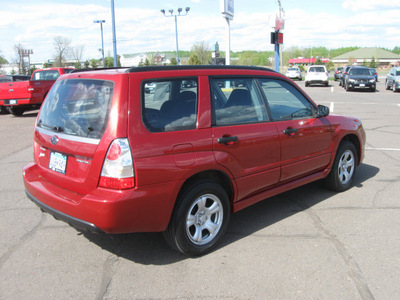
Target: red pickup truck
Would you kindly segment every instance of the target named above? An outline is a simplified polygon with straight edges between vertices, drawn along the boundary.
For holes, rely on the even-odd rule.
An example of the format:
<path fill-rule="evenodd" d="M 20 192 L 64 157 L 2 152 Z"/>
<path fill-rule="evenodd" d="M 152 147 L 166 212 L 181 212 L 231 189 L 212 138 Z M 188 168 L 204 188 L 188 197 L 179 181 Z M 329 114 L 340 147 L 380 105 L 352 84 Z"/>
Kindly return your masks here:
<path fill-rule="evenodd" d="M 48 68 L 44 69 L 39 69 L 34 71 L 29 81 L 16 81 L 0 83 L 0 107 L 7 107 L 12 114 L 16 116 L 21 116 L 25 111 L 40 108 L 41 104 L 44 100 L 49 90 L 60 75 L 73 71 L 75 69 L 69 68 Z"/>

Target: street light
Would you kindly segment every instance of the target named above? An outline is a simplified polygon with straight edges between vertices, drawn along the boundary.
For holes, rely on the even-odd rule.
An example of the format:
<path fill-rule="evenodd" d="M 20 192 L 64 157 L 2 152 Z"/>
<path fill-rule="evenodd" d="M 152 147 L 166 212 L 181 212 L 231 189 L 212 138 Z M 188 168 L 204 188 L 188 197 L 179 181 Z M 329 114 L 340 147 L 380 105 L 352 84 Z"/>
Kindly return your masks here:
<path fill-rule="evenodd" d="M 105 68 L 104 50 L 103 34 L 103 30 L 102 23 L 105 23 L 105 20 L 96 20 L 92 22 L 96 23 L 100 23 L 101 30 L 101 34 L 102 48 L 98 50 L 100 50 L 102 54 L 103 68 Z"/>
<path fill-rule="evenodd" d="M 186 16 L 188 13 L 190 9 L 190 7 L 186 7 L 185 10 L 185 14 L 181 14 L 183 10 L 180 8 L 177 9 L 178 13 L 179 14 L 174 14 L 174 10 L 173 9 L 169 9 L 168 12 L 171 14 L 169 15 L 164 14 L 166 13 L 164 9 L 161 10 L 161 13 L 166 17 L 174 17 L 175 19 L 175 23 L 176 41 L 177 61 L 177 65 L 181 64 L 180 63 L 179 58 L 178 39 L 177 19 L 178 16 Z"/>

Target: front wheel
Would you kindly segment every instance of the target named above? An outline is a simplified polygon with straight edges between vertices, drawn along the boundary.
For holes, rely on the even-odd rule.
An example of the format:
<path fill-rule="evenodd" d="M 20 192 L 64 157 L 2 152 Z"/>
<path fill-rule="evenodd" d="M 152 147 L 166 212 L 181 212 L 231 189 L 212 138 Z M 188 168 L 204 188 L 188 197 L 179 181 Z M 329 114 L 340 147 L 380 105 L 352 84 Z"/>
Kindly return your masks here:
<path fill-rule="evenodd" d="M 218 183 L 207 181 L 200 181 L 186 189 L 179 198 L 177 205 L 167 229 L 164 233 L 164 237 L 169 245 L 173 248 L 188 256 L 200 256 L 212 250 L 222 238 L 226 231 L 230 216 L 230 209 L 229 200 L 226 192 Z"/>
<path fill-rule="evenodd" d="M 351 186 L 356 170 L 358 161 L 356 149 L 353 143 L 346 141 L 340 145 L 333 164 L 331 171 L 326 180 L 326 182 L 329 188 L 337 192 L 341 192 L 347 190 Z"/>
<path fill-rule="evenodd" d="M 396 92 L 397 91 L 396 87 L 395 82 L 393 82 L 392 87 L 393 92 Z"/>

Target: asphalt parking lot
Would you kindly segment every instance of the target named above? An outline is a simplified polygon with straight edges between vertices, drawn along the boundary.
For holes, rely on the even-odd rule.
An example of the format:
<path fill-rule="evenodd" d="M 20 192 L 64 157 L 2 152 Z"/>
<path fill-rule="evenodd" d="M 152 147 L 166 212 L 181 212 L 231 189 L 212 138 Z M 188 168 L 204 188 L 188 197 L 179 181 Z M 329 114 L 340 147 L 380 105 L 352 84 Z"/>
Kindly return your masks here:
<path fill-rule="evenodd" d="M 298 83 L 317 103 L 329 106 L 334 113 L 358 116 L 362 120 L 367 134 L 366 157 L 357 174 L 354 187 L 340 194 L 331 193 L 319 183 L 313 183 L 261 202 L 232 216 L 228 231 L 221 245 L 214 252 L 199 258 L 191 259 L 169 249 L 160 233 L 135 234 L 107 236 L 81 233 L 41 211 L 25 196 L 21 168 L 32 160 L 32 135 L 36 112 L 26 113 L 21 117 L 0 115 L 0 265 L 0 299 L 119 299 L 170 298 L 283 299 L 398 299 L 400 295 L 400 205 L 399 201 L 400 181 L 400 94 L 384 90 L 384 78 L 380 79 L 376 93 L 364 92 L 347 92 L 332 81 L 330 87 L 315 86 L 304 88 L 304 81 Z"/>

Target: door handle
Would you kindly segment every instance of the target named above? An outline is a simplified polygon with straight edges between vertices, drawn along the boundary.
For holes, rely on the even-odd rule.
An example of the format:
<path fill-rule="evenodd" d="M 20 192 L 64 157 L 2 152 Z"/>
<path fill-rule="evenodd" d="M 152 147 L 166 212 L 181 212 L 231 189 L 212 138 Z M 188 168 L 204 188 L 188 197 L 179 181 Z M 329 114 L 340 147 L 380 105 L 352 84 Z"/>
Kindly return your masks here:
<path fill-rule="evenodd" d="M 298 133 L 298 129 L 296 128 L 288 128 L 283 131 L 284 133 L 285 134 L 290 136 L 295 134 Z"/>
<path fill-rule="evenodd" d="M 229 144 L 235 142 L 239 140 L 237 136 L 227 136 L 229 137 L 224 137 L 218 138 L 218 143 L 223 144 Z"/>

